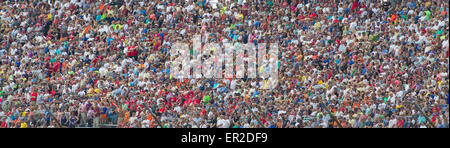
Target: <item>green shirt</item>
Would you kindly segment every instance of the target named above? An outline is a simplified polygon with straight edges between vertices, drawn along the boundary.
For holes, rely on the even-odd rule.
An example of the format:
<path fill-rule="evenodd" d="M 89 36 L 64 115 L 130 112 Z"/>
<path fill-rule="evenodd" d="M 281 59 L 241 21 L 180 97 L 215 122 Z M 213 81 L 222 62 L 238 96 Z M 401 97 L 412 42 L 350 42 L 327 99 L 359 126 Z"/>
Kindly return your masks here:
<path fill-rule="evenodd" d="M 389 98 L 390 97 L 385 97 L 383 98 L 384 102 L 385 104 Z"/>
<path fill-rule="evenodd" d="M 402 15 L 401 19 L 402 18 L 406 20 L 407 19 L 407 15 Z"/>
<path fill-rule="evenodd" d="M 443 30 L 438 30 L 436 34 L 439 35 L 443 33 Z"/>
<path fill-rule="evenodd" d="M 211 99 L 209 95 L 207 95 L 203 97 L 203 101 L 206 105 L 210 100 Z"/>
<path fill-rule="evenodd" d="M 427 10 L 426 12 L 425 10 L 426 16 L 426 20 L 429 20 L 430 18 L 431 12 Z"/>

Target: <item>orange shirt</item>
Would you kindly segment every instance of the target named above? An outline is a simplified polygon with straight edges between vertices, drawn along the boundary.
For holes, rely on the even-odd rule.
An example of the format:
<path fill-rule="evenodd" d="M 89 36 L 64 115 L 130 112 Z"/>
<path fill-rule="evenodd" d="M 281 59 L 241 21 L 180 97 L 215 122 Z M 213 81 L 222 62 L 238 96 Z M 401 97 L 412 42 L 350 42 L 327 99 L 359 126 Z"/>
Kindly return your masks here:
<path fill-rule="evenodd" d="M 148 115 L 148 120 L 151 121 L 152 117 L 151 115 Z"/>
<path fill-rule="evenodd" d="M 136 67 L 144 67 L 146 65 L 142 64 L 140 64 Z"/>
<path fill-rule="evenodd" d="M 396 14 L 393 14 L 391 17 L 390 21 L 393 22 L 396 20 L 397 16 Z"/>
<path fill-rule="evenodd" d="M 128 122 L 129 122 L 129 115 L 128 111 L 125 115 L 125 121 Z"/>
<path fill-rule="evenodd" d="M 99 7 L 99 10 L 103 9 L 104 5 L 105 4 L 101 4 Z"/>
<path fill-rule="evenodd" d="M 66 68 L 67 64 L 68 63 L 64 62 L 62 64 L 63 69 Z"/>
<path fill-rule="evenodd" d="M 91 30 L 91 26 L 90 25 L 86 27 L 83 32 L 84 32 L 85 35 L 90 28 Z"/>

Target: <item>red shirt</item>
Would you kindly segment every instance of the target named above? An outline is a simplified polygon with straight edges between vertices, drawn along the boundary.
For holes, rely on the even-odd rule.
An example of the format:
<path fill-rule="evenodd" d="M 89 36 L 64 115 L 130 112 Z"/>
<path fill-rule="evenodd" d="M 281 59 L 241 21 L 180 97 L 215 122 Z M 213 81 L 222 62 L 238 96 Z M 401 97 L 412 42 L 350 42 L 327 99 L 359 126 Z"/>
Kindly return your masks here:
<path fill-rule="evenodd" d="M 176 102 L 177 100 L 177 98 L 175 97 L 171 97 L 170 101 L 172 102 Z"/>
<path fill-rule="evenodd" d="M 433 124 L 436 120 L 438 116 L 436 115 L 438 114 L 434 114 L 432 118 L 432 120 Z"/>
<path fill-rule="evenodd" d="M 161 45 L 161 40 L 157 40 L 156 44 L 155 42 L 154 50 L 158 50 Z"/>
<path fill-rule="evenodd" d="M 3 128 L 7 128 L 7 126 L 6 122 L 2 122 L 0 127 Z"/>
<path fill-rule="evenodd" d="M 267 121 L 263 118 L 260 118 L 261 121 L 264 125 L 266 122 Z"/>
<path fill-rule="evenodd" d="M 129 56 L 137 56 L 138 53 L 137 50 L 133 50 L 129 52 L 128 55 Z"/>
<path fill-rule="evenodd" d="M 53 90 L 50 92 L 52 96 L 54 96 L 56 92 L 54 91 L 56 90 Z"/>
<path fill-rule="evenodd" d="M 309 16 L 310 20 L 311 19 L 317 16 L 317 14 L 313 13 L 312 12 Z"/>
<path fill-rule="evenodd" d="M 53 70 L 53 72 L 57 72 L 60 67 L 60 63 L 58 62 L 57 61 L 54 65 Z"/>
<path fill-rule="evenodd" d="M 31 93 L 31 99 L 32 101 L 36 101 L 37 95 L 37 94 L 38 93 L 35 92 Z"/>
<path fill-rule="evenodd" d="M 96 64 L 98 60 L 98 58 L 94 58 L 93 63 Z"/>
<path fill-rule="evenodd" d="M 352 9 L 353 10 L 357 7 L 359 6 L 358 0 L 355 0 L 353 3 L 351 10 Z"/>
<path fill-rule="evenodd" d="M 404 123 L 404 121 L 403 120 L 399 120 L 397 123 L 397 127 L 402 127 Z"/>
<path fill-rule="evenodd" d="M 204 108 L 202 111 L 202 115 L 206 115 L 206 110 Z"/>
<path fill-rule="evenodd" d="M 195 99 L 194 102 L 194 106 L 196 104 L 200 104 L 200 99 Z"/>

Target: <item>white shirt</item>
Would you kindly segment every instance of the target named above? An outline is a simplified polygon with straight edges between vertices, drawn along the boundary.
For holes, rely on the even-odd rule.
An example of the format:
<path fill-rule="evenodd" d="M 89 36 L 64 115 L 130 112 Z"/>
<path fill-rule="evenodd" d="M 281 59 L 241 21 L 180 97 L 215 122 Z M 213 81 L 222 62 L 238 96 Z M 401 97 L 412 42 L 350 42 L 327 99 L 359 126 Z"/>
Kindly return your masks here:
<path fill-rule="evenodd" d="M 229 128 L 230 124 L 230 121 L 226 119 L 220 119 L 219 121 L 218 119 L 217 125 L 223 125 L 218 128 Z"/>
<path fill-rule="evenodd" d="M 138 118 L 136 117 L 130 117 L 129 121 L 130 119 L 130 123 L 134 123 L 134 121 Z"/>
<path fill-rule="evenodd" d="M 142 121 L 142 128 L 149 128 L 149 120 L 145 119 L 147 120 Z M 130 119 L 131 119 L 131 118 L 130 117 Z"/>

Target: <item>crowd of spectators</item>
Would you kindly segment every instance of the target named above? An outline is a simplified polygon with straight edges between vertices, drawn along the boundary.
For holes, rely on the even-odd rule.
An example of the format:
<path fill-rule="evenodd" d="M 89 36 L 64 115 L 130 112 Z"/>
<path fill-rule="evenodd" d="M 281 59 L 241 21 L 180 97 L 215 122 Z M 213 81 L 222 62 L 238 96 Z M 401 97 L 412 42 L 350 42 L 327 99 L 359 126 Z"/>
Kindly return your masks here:
<path fill-rule="evenodd" d="M 448 79 L 449 55 L 449 4 L 447 0 L 230 0 L 17 0 L 0 1 L 0 128 L 102 127 L 107 124 L 122 128 L 345 128 L 449 128 L 449 83 Z M 209 37 L 201 42 L 257 44 L 262 43 L 276 43 L 279 47 L 279 78 L 277 87 L 272 89 L 260 89 L 263 80 L 258 78 L 228 79 L 175 79 L 169 74 L 172 55 L 168 52 L 175 42 L 191 43 L 191 39 L 198 34 Z"/>

